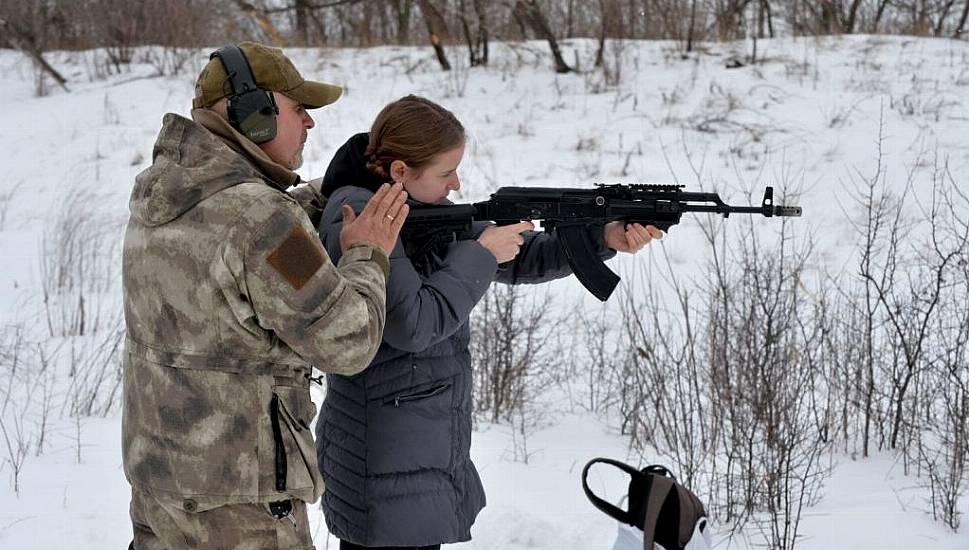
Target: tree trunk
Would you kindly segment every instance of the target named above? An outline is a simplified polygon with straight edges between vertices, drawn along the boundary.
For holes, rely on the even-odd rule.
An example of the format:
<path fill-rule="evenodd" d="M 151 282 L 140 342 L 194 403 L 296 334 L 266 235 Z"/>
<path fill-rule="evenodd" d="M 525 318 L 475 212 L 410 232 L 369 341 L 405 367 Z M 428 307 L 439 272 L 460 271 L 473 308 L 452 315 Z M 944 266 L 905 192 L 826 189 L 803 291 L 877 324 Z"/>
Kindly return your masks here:
<path fill-rule="evenodd" d="M 25 31 L 13 28 L 7 21 L 0 19 L 0 29 L 5 37 L 0 37 L 0 45 L 5 39 L 15 49 L 19 50 L 31 57 L 35 64 L 44 72 L 50 75 L 66 92 L 70 91 L 66 85 L 67 79 L 49 64 L 43 56 L 33 36 Z"/>
<path fill-rule="evenodd" d="M 757 38 L 762 39 L 765 37 L 764 33 L 766 20 L 765 13 L 765 2 L 761 1 L 759 4 L 757 14 L 758 19 L 757 22 Z"/>
<path fill-rule="evenodd" d="M 478 45 L 478 57 L 481 65 L 487 66 L 489 59 L 489 43 L 490 37 L 489 26 L 489 22 L 487 10 L 484 0 L 473 0 L 474 7 L 478 20 L 478 35 L 477 39 Z"/>
<path fill-rule="evenodd" d="M 568 0 L 567 4 L 566 25 L 566 35 L 570 37 L 574 35 L 574 0 Z"/>
<path fill-rule="evenodd" d="M 966 0 L 960 19 L 959 23 L 954 34 L 954 38 L 960 39 L 964 30 L 965 25 L 969 16 L 969 0 Z"/>
<path fill-rule="evenodd" d="M 472 32 L 471 27 L 465 15 L 466 11 L 465 5 L 465 1 L 461 0 L 459 4 L 459 15 L 469 52 L 469 61 L 471 66 L 487 65 L 488 61 L 488 26 L 487 13 L 482 0 L 473 0 L 473 5 L 478 21 L 475 32 Z"/>
<path fill-rule="evenodd" d="M 326 45 L 328 41 L 328 36 L 326 26 L 324 22 L 316 12 L 310 9 L 309 15 L 316 29 L 317 34 L 317 38 L 310 43 L 314 45 Z"/>
<path fill-rule="evenodd" d="M 820 31 L 824 34 L 834 34 L 840 26 L 840 23 L 837 11 L 832 1 L 833 0 L 823 0 L 820 4 Z"/>
<path fill-rule="evenodd" d="M 628 5 L 624 11 L 627 13 L 631 14 L 629 23 L 629 27 L 627 31 L 629 38 L 636 38 L 637 23 L 637 19 L 634 15 L 636 12 L 635 4 L 635 0 L 629 0 Z"/>
<path fill-rule="evenodd" d="M 468 50 L 469 60 L 469 66 L 476 66 L 478 62 L 477 50 L 474 38 L 472 36 L 470 26 L 465 15 L 465 11 L 464 0 L 461 0 L 459 6 L 459 14 L 458 16 L 461 23 L 462 31 L 464 35 Z"/>
<path fill-rule="evenodd" d="M 763 0 L 763 4 L 766 14 L 766 18 L 768 30 L 768 36 L 773 39 L 775 36 L 775 32 L 773 22 L 773 18 L 771 6 L 769 0 Z"/>
<path fill-rule="evenodd" d="M 450 70 L 451 66 L 447 58 L 446 53 L 443 47 L 443 41 L 450 41 L 450 36 L 449 31 L 446 23 L 440 11 L 434 6 L 430 0 L 418 0 L 419 6 L 424 17 L 431 43 L 442 69 L 446 71 Z"/>
<path fill-rule="evenodd" d="M 600 12 L 600 30 L 598 43 L 598 47 L 594 64 L 595 67 L 601 67 L 604 61 L 604 48 L 607 29 L 608 11 L 606 5 L 607 0 L 599 0 Z"/>
<path fill-rule="evenodd" d="M 888 0 L 880 0 L 876 13 L 871 32 L 875 35 L 878 31 L 878 27 L 883 15 L 888 2 Z"/>
<path fill-rule="evenodd" d="M 572 68 L 567 65 L 562 57 L 561 52 L 554 34 L 549 26 L 548 22 L 537 3 L 536 0 L 517 0 L 514 9 L 515 13 L 530 26 L 535 33 L 546 40 L 549 44 L 555 64 L 555 71 L 558 73 L 567 73 L 572 71 Z"/>
<path fill-rule="evenodd" d="M 853 1 L 849 9 L 849 12 L 846 19 L 844 33 L 851 34 L 855 32 L 855 27 L 857 19 L 857 14 L 860 6 L 863 0 L 853 0 Z"/>
<path fill-rule="evenodd" d="M 309 44 L 309 28 L 308 24 L 309 16 L 309 10 L 306 0 L 295 0 L 295 21 L 296 39 L 300 45 L 305 46 Z"/>
<path fill-rule="evenodd" d="M 282 38 L 277 28 L 272 23 L 267 15 L 255 6 L 244 0 L 236 0 L 236 3 L 240 10 L 248 14 L 255 19 L 257 23 L 267 35 L 271 45 L 278 47 L 282 45 Z"/>
<path fill-rule="evenodd" d="M 693 51 L 693 44 L 695 32 L 696 10 L 696 0 L 691 0 L 691 7 L 688 31 L 687 38 L 687 45 L 686 52 L 689 53 Z"/>
<path fill-rule="evenodd" d="M 395 14 L 397 26 L 396 33 L 396 40 L 398 45 L 403 45 L 409 43 L 409 36 L 410 18 L 413 2 L 413 0 L 390 0 L 390 5 Z"/>
<path fill-rule="evenodd" d="M 894 450 L 897 449 L 898 440 L 902 425 L 902 417 L 904 413 L 904 401 L 909 384 L 914 373 L 910 365 L 909 370 L 901 384 L 898 388 L 898 396 L 892 426 L 890 438 L 890 448 Z"/>
<path fill-rule="evenodd" d="M 956 0 L 947 0 L 943 7 L 935 26 L 934 31 L 934 36 L 941 36 L 944 28 L 944 24 L 952 7 Z"/>
<path fill-rule="evenodd" d="M 374 10 L 375 2 L 362 2 L 363 13 L 359 24 L 364 46 L 371 47 L 375 44 L 372 26 L 374 19 Z"/>
<path fill-rule="evenodd" d="M 641 37 L 645 39 L 650 39 L 650 29 L 649 24 L 651 20 L 650 15 L 649 4 L 649 0 L 641 0 L 642 4 L 642 8 L 638 12 L 642 18 L 642 26 Z M 694 2 L 696 0 L 691 0 Z"/>

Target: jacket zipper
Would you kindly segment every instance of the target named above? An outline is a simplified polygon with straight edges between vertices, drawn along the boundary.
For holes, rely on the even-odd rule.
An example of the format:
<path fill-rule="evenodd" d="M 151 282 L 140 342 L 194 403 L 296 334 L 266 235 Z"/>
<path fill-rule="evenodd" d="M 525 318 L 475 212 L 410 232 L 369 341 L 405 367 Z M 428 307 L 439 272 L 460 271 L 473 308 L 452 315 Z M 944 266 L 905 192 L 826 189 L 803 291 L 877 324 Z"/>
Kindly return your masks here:
<path fill-rule="evenodd" d="M 404 403 L 428 398 L 439 394 L 447 390 L 452 385 L 449 383 L 442 383 L 421 392 L 409 394 L 397 394 L 394 398 L 385 400 L 384 404 L 389 404 L 393 403 L 395 407 L 400 407 L 401 403 Z"/>
<path fill-rule="evenodd" d="M 287 469 L 286 452 L 284 443 L 282 439 L 279 416 L 280 412 L 279 397 L 274 392 L 270 406 L 270 416 L 274 442 L 275 446 L 275 483 L 277 491 L 285 491 L 286 487 Z"/>

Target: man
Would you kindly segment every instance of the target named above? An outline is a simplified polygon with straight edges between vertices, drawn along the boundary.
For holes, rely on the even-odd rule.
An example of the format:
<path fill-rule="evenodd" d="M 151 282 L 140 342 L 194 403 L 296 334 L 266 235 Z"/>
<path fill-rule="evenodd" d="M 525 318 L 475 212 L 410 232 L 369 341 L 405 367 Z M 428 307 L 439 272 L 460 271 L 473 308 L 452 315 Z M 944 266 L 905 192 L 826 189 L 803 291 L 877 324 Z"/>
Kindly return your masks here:
<path fill-rule="evenodd" d="M 346 228 L 341 235 L 342 258 L 335 267 L 316 237 L 315 224 L 323 204 L 317 183 L 286 191 L 301 180 L 293 171 L 301 165 L 304 140 L 315 123 L 306 111 L 334 102 L 342 91 L 336 86 L 305 80 L 280 50 L 249 42 L 217 51 L 198 77 L 192 120 L 167 113 L 154 148 L 152 166 L 138 175 L 132 195 L 123 252 L 124 305 L 127 334 L 124 364 L 123 433 L 124 471 L 132 487 L 133 549 L 190 548 L 312 549 L 305 504 L 319 499 L 323 489 L 309 425 L 316 412 L 308 390 L 312 365 L 327 373 L 358 373 L 371 361 L 380 343 L 385 317 L 385 289 L 390 253 L 408 211 L 401 186 L 384 186 L 358 216 L 344 211 Z"/>

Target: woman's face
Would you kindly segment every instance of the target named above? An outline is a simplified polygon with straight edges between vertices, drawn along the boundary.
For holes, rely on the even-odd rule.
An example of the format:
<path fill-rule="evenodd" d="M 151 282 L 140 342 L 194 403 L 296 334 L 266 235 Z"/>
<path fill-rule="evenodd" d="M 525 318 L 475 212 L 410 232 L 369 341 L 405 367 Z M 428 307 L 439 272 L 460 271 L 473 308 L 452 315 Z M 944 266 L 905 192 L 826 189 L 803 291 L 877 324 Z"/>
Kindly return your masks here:
<path fill-rule="evenodd" d="M 450 192 L 460 189 L 460 183 L 457 171 L 465 150 L 465 145 L 463 144 L 434 156 L 428 164 L 419 170 L 409 167 L 401 161 L 393 161 L 391 168 L 391 173 L 395 181 L 402 181 L 404 188 L 412 199 L 429 204 L 436 204 L 445 200 Z"/>

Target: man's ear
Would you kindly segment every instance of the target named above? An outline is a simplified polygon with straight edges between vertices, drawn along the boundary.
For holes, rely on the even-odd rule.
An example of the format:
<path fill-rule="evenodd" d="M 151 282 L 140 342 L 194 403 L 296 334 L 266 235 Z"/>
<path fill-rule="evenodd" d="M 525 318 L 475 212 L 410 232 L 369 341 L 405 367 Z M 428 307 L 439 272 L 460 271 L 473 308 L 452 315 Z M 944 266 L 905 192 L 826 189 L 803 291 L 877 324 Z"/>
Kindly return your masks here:
<path fill-rule="evenodd" d="M 403 180 L 406 173 L 407 167 L 406 163 L 401 160 L 393 160 L 390 165 L 390 172 L 389 176 L 395 182 Z"/>

